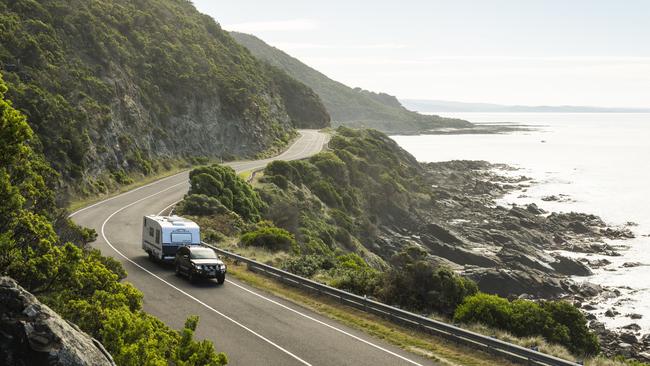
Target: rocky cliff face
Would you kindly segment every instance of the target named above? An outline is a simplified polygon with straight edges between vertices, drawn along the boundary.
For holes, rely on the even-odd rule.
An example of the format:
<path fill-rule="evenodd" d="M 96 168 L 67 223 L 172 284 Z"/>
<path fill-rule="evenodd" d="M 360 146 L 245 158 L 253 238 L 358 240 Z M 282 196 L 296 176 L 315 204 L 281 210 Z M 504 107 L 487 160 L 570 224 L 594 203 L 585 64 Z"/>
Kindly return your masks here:
<path fill-rule="evenodd" d="M 41 303 L 31 294 L 22 288 L 12 279 L 8 277 L 0 277 L 0 364 L 8 366 L 54 365 L 59 366 L 112 366 L 116 365 L 100 343 L 81 331 L 73 324 L 69 323 L 49 308 Z"/>
<path fill-rule="evenodd" d="M 0 68 L 9 89 L 7 96 L 27 117 L 49 162 L 60 174 L 65 185 L 73 190 L 91 193 L 104 191 L 135 173 L 146 175 L 169 167 L 170 162 L 191 161 L 197 158 L 250 156 L 285 145 L 294 136 L 294 128 L 321 128 L 329 125 L 329 116 L 318 96 L 313 91 L 284 72 L 254 58 L 248 50 L 236 43 L 213 19 L 198 12 L 188 0 L 113 0 L 107 1 L 17 0 L 0 3 Z"/>

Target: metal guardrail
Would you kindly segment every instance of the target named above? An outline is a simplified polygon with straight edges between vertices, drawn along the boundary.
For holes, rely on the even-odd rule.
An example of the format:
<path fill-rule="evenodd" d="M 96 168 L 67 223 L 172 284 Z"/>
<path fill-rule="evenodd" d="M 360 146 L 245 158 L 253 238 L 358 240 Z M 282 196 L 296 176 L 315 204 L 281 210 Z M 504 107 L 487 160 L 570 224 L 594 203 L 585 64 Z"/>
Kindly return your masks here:
<path fill-rule="evenodd" d="M 218 253 L 229 258 L 246 264 L 250 270 L 263 273 L 282 282 L 293 286 L 305 288 L 318 294 L 331 297 L 344 304 L 387 319 L 401 325 L 405 326 L 447 339 L 454 342 L 475 348 L 518 362 L 533 365 L 560 366 L 576 366 L 580 364 L 516 345 L 491 337 L 480 334 L 400 309 L 354 294 L 319 283 L 227 251 L 204 242 L 203 244 L 213 249 Z"/>
<path fill-rule="evenodd" d="M 247 183 L 251 184 L 253 180 L 254 180 L 257 173 L 261 172 L 266 168 L 264 167 L 261 168 L 253 169 L 250 174 L 250 175 L 246 180 Z"/>

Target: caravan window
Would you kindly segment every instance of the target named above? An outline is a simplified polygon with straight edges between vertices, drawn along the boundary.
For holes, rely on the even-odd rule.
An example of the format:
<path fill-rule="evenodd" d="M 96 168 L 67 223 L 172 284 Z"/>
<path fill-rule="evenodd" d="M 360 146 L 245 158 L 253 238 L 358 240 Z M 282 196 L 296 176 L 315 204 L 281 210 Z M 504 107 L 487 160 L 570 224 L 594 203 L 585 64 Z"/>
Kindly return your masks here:
<path fill-rule="evenodd" d="M 160 238 L 161 234 L 160 230 L 156 230 L 156 236 L 155 238 L 156 244 L 160 244 Z"/>
<path fill-rule="evenodd" d="M 154 229 L 155 228 L 151 227 L 149 229 L 149 236 L 153 237 L 154 235 Z"/>
<path fill-rule="evenodd" d="M 184 243 L 191 244 L 192 242 L 192 237 L 191 233 L 172 233 L 171 235 L 171 239 L 172 243 Z"/>

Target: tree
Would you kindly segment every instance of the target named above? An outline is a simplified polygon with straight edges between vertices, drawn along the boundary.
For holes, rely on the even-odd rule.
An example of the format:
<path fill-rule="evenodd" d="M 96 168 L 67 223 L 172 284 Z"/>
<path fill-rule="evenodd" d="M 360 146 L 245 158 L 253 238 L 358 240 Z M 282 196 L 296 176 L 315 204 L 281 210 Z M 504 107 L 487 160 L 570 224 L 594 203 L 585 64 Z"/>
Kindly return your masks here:
<path fill-rule="evenodd" d="M 453 313 L 457 306 L 462 302 L 464 298 L 477 292 L 477 285 L 470 280 L 460 277 L 447 268 L 437 266 L 428 260 L 426 250 L 416 246 L 409 246 L 392 257 L 391 261 L 392 267 L 385 274 L 379 294 L 385 302 L 402 306 L 421 311 L 437 311 L 447 314 Z"/>
<path fill-rule="evenodd" d="M 212 212 L 218 210 L 217 201 L 226 208 L 236 213 L 249 222 L 254 222 L 260 220 L 260 212 L 265 206 L 258 194 L 250 185 L 238 176 L 232 168 L 215 164 L 208 167 L 203 167 L 195 169 L 190 172 L 190 182 L 191 186 L 187 197 L 181 205 L 181 207 L 187 207 L 188 213 L 201 214 L 204 212 Z"/>
<path fill-rule="evenodd" d="M 255 230 L 244 233 L 241 238 L 242 245 L 262 247 L 272 250 L 290 250 L 296 248 L 297 244 L 294 235 L 283 229 L 276 227 L 269 222 L 261 222 L 256 225 Z"/>

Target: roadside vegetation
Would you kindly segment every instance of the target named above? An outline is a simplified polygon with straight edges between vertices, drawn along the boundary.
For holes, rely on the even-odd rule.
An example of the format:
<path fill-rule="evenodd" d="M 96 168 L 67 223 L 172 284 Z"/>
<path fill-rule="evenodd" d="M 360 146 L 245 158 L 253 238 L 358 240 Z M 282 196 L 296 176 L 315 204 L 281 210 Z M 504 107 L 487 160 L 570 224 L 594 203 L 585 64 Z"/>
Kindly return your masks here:
<path fill-rule="evenodd" d="M 436 361 L 443 365 L 507 365 L 514 364 L 509 361 L 490 354 L 474 350 L 470 352 L 465 347 L 425 333 L 400 326 L 387 320 L 340 303 L 326 296 L 322 296 L 302 289 L 286 285 L 267 277 L 247 270 L 246 265 L 230 262 L 229 267 L 230 273 L 243 282 L 260 290 L 267 291 L 305 307 L 323 315 L 366 333 L 372 336 L 386 341 L 408 351 Z M 643 363 L 618 357 L 614 359 L 610 359 L 599 356 L 586 358 L 574 356 L 566 347 L 548 342 L 542 336 L 518 337 L 505 331 L 479 324 L 463 324 L 463 328 L 528 348 L 535 348 L 542 352 L 571 361 L 582 362 L 587 366 L 648 366 Z M 450 321 L 442 316 L 432 315 L 436 320 Z M 263 260 L 267 254 L 258 252 L 253 254 L 261 255 L 259 260 Z"/>
<path fill-rule="evenodd" d="M 65 318 L 75 323 L 84 331 L 100 340 L 119 366 L 162 365 L 223 365 L 227 363 L 226 355 L 215 351 L 211 342 L 194 340 L 193 335 L 198 323 L 198 317 L 189 317 L 181 331 L 174 330 L 142 310 L 142 293 L 124 280 L 126 273 L 119 262 L 102 255 L 87 245 L 97 237 L 95 232 L 75 225 L 66 217 L 66 213 L 55 206 L 54 191 L 58 175 L 34 148 L 39 141 L 30 127 L 24 114 L 14 108 L 5 97 L 7 88 L 0 77 L 0 274 L 14 278 L 23 287 Z"/>
<path fill-rule="evenodd" d="M 394 225 L 401 213 L 408 210 L 429 194 L 421 166 L 383 134 L 370 130 L 352 130 L 341 126 L 329 142 L 330 150 L 304 160 L 288 162 L 278 161 L 269 164 L 254 190 L 232 171 L 218 180 L 198 179 L 199 171 L 195 173 L 190 192 L 179 206 L 182 213 L 192 215 L 226 248 L 248 254 L 274 266 L 358 294 L 373 297 L 383 302 L 419 313 L 431 314 L 447 321 L 470 325 L 479 324 L 528 341 L 528 347 L 558 345 L 562 355 L 574 354 L 581 358 L 597 354 L 599 350 L 597 337 L 588 330 L 585 316 L 571 304 L 561 301 L 508 300 L 497 296 L 480 293 L 475 283 L 458 275 L 450 269 L 429 259 L 427 251 L 416 245 L 407 245 L 395 251 L 374 247 L 381 225 Z M 249 215 L 250 209 L 215 210 L 207 208 L 230 200 L 230 192 L 223 196 L 218 193 L 223 187 L 233 187 L 232 196 L 245 195 L 249 200 L 240 198 L 239 202 L 253 202 L 259 216 Z M 205 195 L 203 208 L 195 209 L 194 203 L 196 191 Z M 217 223 L 230 229 L 223 231 L 210 223 Z"/>

